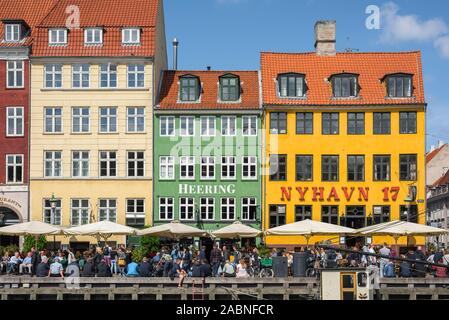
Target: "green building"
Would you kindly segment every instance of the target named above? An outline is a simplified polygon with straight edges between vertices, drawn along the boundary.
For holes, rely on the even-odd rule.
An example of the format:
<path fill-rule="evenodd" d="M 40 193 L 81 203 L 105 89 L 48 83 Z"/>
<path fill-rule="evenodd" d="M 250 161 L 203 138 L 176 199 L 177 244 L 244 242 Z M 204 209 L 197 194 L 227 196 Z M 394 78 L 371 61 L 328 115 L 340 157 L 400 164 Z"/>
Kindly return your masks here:
<path fill-rule="evenodd" d="M 163 76 L 158 102 L 155 108 L 153 134 L 154 144 L 154 173 L 153 224 L 158 225 L 175 220 L 209 231 L 217 230 L 238 220 L 256 228 L 261 228 L 261 141 L 261 114 L 259 90 L 259 75 L 257 71 L 226 72 L 222 71 L 166 71 Z"/>

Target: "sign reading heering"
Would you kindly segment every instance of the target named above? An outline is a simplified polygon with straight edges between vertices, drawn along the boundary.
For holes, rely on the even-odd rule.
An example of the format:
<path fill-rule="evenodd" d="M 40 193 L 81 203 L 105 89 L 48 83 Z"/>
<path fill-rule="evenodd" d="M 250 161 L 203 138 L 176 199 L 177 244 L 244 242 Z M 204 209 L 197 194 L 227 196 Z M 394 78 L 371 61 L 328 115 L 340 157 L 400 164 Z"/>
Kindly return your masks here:
<path fill-rule="evenodd" d="M 221 185 L 195 185 L 183 184 L 179 184 L 179 194 L 196 195 L 194 194 L 203 195 L 216 195 L 231 194 L 235 194 L 236 190 L 235 189 L 235 184 Z"/>

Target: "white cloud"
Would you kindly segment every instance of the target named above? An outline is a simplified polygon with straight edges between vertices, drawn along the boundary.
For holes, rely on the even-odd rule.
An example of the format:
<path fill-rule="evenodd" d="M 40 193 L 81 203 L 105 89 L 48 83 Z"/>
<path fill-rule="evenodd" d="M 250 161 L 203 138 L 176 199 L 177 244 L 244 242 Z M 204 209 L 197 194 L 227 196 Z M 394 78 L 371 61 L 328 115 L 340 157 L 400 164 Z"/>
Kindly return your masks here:
<path fill-rule="evenodd" d="M 426 20 L 420 19 L 420 17 L 416 15 L 399 15 L 399 7 L 393 2 L 389 2 L 382 7 L 381 12 L 381 20 L 382 28 L 381 41 L 385 43 L 392 43 L 416 41 L 421 42 L 433 42 L 434 46 L 444 58 L 449 58 L 449 28 L 445 21 L 440 18 L 434 18 Z"/>
<path fill-rule="evenodd" d="M 439 51 L 442 56 L 449 59 L 449 36 L 445 36 L 438 38 L 434 43 L 435 46 Z"/>
<path fill-rule="evenodd" d="M 449 32 L 449 28 L 443 20 L 439 18 L 435 18 L 427 20 L 421 20 L 417 15 L 399 15 L 399 8 L 394 2 L 389 2 L 382 7 L 381 12 L 381 20 L 383 32 L 381 39 L 386 42 L 394 43 L 395 42 L 418 41 L 434 40 L 443 35 Z"/>

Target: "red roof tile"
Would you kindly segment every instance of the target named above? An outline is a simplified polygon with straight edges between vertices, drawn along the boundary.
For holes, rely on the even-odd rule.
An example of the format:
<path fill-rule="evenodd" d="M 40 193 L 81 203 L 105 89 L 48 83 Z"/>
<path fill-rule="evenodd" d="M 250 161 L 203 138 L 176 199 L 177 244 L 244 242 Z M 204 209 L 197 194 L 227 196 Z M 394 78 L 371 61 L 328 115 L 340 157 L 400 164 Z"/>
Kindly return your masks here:
<path fill-rule="evenodd" d="M 261 64 L 263 95 L 263 103 L 269 105 L 378 105 L 407 104 L 424 104 L 425 102 L 420 52 L 376 53 L 338 53 L 334 56 L 319 56 L 314 53 L 261 53 Z M 308 90 L 306 99 L 285 99 L 278 97 L 275 80 L 279 74 L 291 72 L 305 74 Z M 413 74 L 414 98 L 398 99 L 386 98 L 386 90 L 384 84 L 380 80 L 389 74 L 404 73 Z M 331 85 L 327 80 L 333 75 L 340 73 L 351 73 L 359 75 L 360 92 L 358 98 L 348 99 L 333 99 Z"/>
<path fill-rule="evenodd" d="M 33 55 L 38 56 L 132 56 L 145 57 L 154 56 L 156 37 L 156 30 L 158 11 L 161 7 L 160 0 L 59 0 L 57 4 L 46 16 L 38 26 L 38 32 L 34 42 Z M 67 7 L 73 5 L 78 6 L 80 11 L 80 27 L 69 29 L 67 46 L 48 46 L 48 28 L 66 27 L 66 21 L 69 16 L 66 12 Z M 84 31 L 85 27 L 102 27 L 104 31 L 103 46 L 84 46 Z M 141 45 L 133 46 L 121 45 L 121 31 L 123 27 L 141 27 Z"/>
<path fill-rule="evenodd" d="M 199 110 L 229 109 L 240 110 L 260 109 L 259 86 L 259 77 L 257 71 L 164 71 L 157 109 L 172 110 L 180 109 Z M 227 74 L 232 74 L 240 77 L 241 87 L 241 100 L 235 103 L 223 102 L 219 102 L 219 88 L 218 84 L 220 76 Z M 198 77 L 202 87 L 200 102 L 196 103 L 185 103 L 179 102 L 179 78 L 184 75 L 192 75 Z"/>
<path fill-rule="evenodd" d="M 36 26 L 46 14 L 53 6 L 57 0 L 0 0 L 0 20 L 8 19 L 9 20 L 24 20 L 27 25 L 31 28 L 31 33 L 33 33 Z M 16 47 L 29 46 L 31 43 L 31 36 L 29 33 L 20 43 L 4 42 L 4 24 L 0 22 L 0 47 Z"/>
<path fill-rule="evenodd" d="M 449 184 L 449 169 L 446 173 L 433 184 L 433 187 L 436 187 Z"/>
<path fill-rule="evenodd" d="M 434 150 L 426 154 L 426 163 L 428 163 L 437 156 L 437 155 L 443 148 L 447 146 L 447 144 L 442 145 L 441 147 L 437 148 Z"/>

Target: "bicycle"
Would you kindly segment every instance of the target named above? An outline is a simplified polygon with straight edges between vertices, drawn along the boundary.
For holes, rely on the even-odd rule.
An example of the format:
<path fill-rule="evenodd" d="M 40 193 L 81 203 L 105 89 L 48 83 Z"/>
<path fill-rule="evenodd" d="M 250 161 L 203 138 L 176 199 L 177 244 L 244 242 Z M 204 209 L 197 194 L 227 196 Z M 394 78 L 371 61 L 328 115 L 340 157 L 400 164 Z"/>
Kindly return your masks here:
<path fill-rule="evenodd" d="M 272 268 L 272 259 L 270 258 L 265 258 L 260 260 L 260 268 L 259 277 L 264 278 L 270 278 L 274 277 L 274 272 Z"/>

